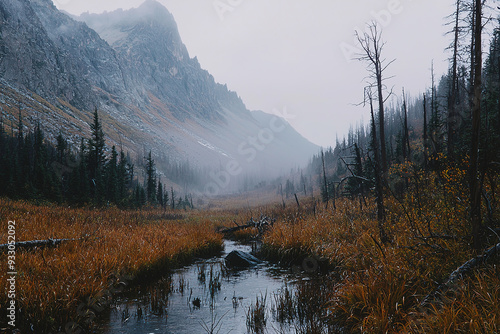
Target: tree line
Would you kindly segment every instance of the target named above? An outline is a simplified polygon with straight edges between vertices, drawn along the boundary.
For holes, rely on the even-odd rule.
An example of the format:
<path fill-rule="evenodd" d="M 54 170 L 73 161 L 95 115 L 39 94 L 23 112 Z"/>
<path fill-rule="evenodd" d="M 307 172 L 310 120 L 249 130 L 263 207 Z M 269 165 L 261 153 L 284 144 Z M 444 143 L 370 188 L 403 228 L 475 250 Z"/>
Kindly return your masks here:
<path fill-rule="evenodd" d="M 151 151 L 144 159 L 144 182 L 139 182 L 136 169 L 129 154 L 112 146 L 110 151 L 106 146 L 104 133 L 97 108 L 95 109 L 90 127 L 91 133 L 89 138 L 82 138 L 78 150 L 73 152 L 64 136 L 59 133 L 54 144 L 47 141 L 39 121 L 30 132 L 25 133 L 21 110 L 19 106 L 19 121 L 16 135 L 13 128 L 10 134 L 5 131 L 4 123 L 0 121 L 0 195 L 15 199 L 23 199 L 80 205 L 89 205 L 102 206 L 113 205 L 124 208 L 140 208 L 147 205 L 176 208 L 193 208 L 192 195 L 178 196 L 172 186 L 169 188 L 160 181 Z"/>
<path fill-rule="evenodd" d="M 316 178 L 324 202 L 334 201 L 336 196 L 344 195 L 364 199 L 365 194 L 372 193 L 376 199 L 381 242 L 389 241 L 385 230 L 386 218 L 385 198 L 391 196 L 400 199 L 411 186 L 412 177 L 407 176 L 396 179 L 391 171 L 396 165 L 407 164 L 412 166 L 413 174 L 435 172 L 440 175 L 450 166 L 466 170 L 466 176 L 462 181 L 462 186 L 468 190 L 469 231 L 472 245 L 478 249 L 489 230 L 496 227 L 493 217 L 497 209 L 497 183 L 500 167 L 500 33 L 500 19 L 492 33 L 489 49 L 483 62 L 482 38 L 486 20 L 484 16 L 485 3 L 481 0 L 456 0 L 455 12 L 450 16 L 451 52 L 449 71 L 436 82 L 433 69 L 430 74 L 430 87 L 425 94 L 412 99 L 403 91 L 397 97 L 397 103 L 389 103 L 389 97 L 396 97 L 397 93 L 387 89 L 385 71 L 394 61 L 385 59 L 383 35 L 376 23 L 371 23 L 365 33 L 356 35 L 363 52 L 356 58 L 366 64 L 369 75 L 362 104 L 370 111 L 370 120 L 368 128 L 362 125 L 355 131 L 351 128 L 346 140 L 338 141 L 334 149 L 330 148 L 313 157 L 308 169 Z"/>

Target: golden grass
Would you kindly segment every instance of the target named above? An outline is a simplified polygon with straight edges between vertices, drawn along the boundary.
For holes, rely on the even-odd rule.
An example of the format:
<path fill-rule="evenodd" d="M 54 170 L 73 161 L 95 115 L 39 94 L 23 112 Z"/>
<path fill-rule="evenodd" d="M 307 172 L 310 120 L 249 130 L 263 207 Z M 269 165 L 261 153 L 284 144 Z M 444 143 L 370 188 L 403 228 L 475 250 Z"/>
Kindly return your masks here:
<path fill-rule="evenodd" d="M 268 254 L 287 263 L 311 254 L 326 258 L 336 266 L 336 273 L 332 275 L 332 284 L 328 288 L 329 299 L 330 321 L 343 327 L 350 333 L 454 333 L 459 332 L 482 333 L 498 333 L 500 319 L 500 309 L 498 305 L 500 276 L 498 267 L 491 266 L 461 280 L 443 300 L 435 300 L 429 308 L 419 307 L 422 300 L 437 287 L 438 283 L 445 281 L 453 270 L 477 254 L 469 247 L 466 189 L 460 186 L 460 179 L 464 177 L 463 171 L 449 169 L 442 172 L 442 185 L 435 182 L 436 175 L 409 174 L 413 181 L 402 199 L 386 198 L 387 218 L 386 229 L 391 239 L 390 243 L 381 245 L 375 212 L 375 204 L 373 198 L 361 209 L 358 200 L 341 199 L 336 201 L 336 209 L 317 204 L 315 216 L 311 212 L 312 202 L 302 206 L 302 211 L 292 207 L 281 212 L 274 227 L 264 238 L 264 247 Z M 405 171 L 409 166 L 397 166 L 398 170 L 392 173 Z"/>
<path fill-rule="evenodd" d="M 117 209 L 96 210 L 46 206 L 42 207 L 25 203 L 0 199 L 1 242 L 7 242 L 7 220 L 16 220 L 16 237 L 17 241 L 63 238 L 75 238 L 80 240 L 63 243 L 60 247 L 26 251 L 18 250 L 16 256 L 16 269 L 18 273 L 16 283 L 18 310 L 18 323 L 22 322 L 25 328 L 32 324 L 38 334 L 57 329 L 69 321 L 78 322 L 77 308 L 84 298 L 96 296 L 109 287 L 113 278 L 125 274 L 140 280 L 153 276 L 166 273 L 169 269 L 189 261 L 192 257 L 213 254 L 222 248 L 221 236 L 215 233 L 215 228 L 210 218 L 195 214 L 182 220 L 164 220 L 162 211 L 121 211 Z M 0 273 L 0 289 L 6 289 L 6 274 L 5 270 Z M 0 305 L 7 305 L 7 294 L 1 294 Z M 7 256 L 4 252 L 0 257 L 1 263 L 6 263 Z"/>
<path fill-rule="evenodd" d="M 495 265 L 483 269 L 478 271 L 471 277 L 460 282 L 457 286 L 455 291 L 446 296 L 440 305 L 433 305 L 432 309 L 420 316 L 415 322 L 410 324 L 408 331 L 416 333 L 500 333 L 500 268 Z"/>

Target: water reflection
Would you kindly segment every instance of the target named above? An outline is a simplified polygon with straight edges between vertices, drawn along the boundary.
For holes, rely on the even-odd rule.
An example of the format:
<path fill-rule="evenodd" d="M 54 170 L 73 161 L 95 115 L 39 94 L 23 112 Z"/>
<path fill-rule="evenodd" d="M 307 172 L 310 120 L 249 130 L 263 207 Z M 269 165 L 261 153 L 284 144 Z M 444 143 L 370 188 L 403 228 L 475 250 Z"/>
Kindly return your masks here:
<path fill-rule="evenodd" d="M 118 300 L 115 307 L 104 324 L 100 328 L 99 333 L 114 334 L 191 333 L 330 333 L 325 321 L 327 297 L 320 297 L 321 287 L 313 285 L 316 280 L 302 280 L 291 274 L 291 270 L 278 270 L 265 264 L 242 271 L 227 270 L 221 258 L 200 261 L 188 267 L 178 270 L 170 277 L 163 278 L 152 286 L 140 287 Z M 233 250 L 251 252 L 251 247 L 241 245 L 226 240 L 224 256 Z"/>

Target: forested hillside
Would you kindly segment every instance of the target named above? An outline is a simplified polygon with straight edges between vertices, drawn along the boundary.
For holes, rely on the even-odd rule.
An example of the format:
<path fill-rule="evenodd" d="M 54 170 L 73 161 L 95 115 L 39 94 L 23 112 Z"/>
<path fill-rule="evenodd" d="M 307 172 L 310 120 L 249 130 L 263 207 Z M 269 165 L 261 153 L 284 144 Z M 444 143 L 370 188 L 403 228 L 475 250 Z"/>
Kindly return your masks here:
<path fill-rule="evenodd" d="M 25 133 L 22 116 L 20 112 L 17 134 L 6 133 L 1 122 L 0 127 L 0 195 L 15 199 L 26 199 L 36 201 L 40 203 L 49 202 L 77 205 L 95 205 L 100 207 L 112 205 L 124 208 L 140 208 L 147 204 L 160 206 L 164 208 L 168 206 L 182 208 L 193 207 L 192 195 L 186 192 L 179 196 L 172 183 L 170 188 L 163 184 L 151 152 L 138 161 L 139 167 L 135 166 L 128 153 L 114 147 L 107 147 L 99 113 L 96 108 L 91 126 L 91 137 L 82 139 L 78 150 L 72 149 L 61 132 L 56 138 L 56 146 L 46 140 L 42 126 L 38 122 L 35 128 Z M 171 163 L 167 161 L 161 167 L 168 172 L 170 182 L 184 185 L 184 189 L 197 187 L 201 184 L 202 171 L 183 164 Z"/>

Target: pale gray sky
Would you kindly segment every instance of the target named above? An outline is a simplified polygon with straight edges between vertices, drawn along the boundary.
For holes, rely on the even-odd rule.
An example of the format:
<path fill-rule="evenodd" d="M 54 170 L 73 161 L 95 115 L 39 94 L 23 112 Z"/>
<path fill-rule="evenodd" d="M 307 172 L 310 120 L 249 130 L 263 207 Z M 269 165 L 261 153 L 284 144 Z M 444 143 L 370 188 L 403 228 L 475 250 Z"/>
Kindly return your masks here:
<path fill-rule="evenodd" d="M 295 118 L 288 120 L 297 130 L 314 143 L 324 146 L 334 145 L 337 133 L 339 137 L 346 135 L 350 125 L 369 118 L 367 109 L 354 105 L 362 100 L 366 73 L 365 64 L 351 60 L 355 29 L 363 30 L 368 22 L 376 19 L 383 28 L 383 38 L 387 43 L 384 51 L 386 59 L 397 59 L 387 70 L 387 75 L 395 76 L 386 83 L 394 86 L 394 90 L 399 96 L 403 85 L 409 94 L 417 96 L 430 86 L 430 67 L 433 60 L 437 78 L 446 71 L 449 53 L 444 51 L 452 36 L 443 36 L 448 28 L 444 26 L 445 17 L 453 12 L 453 0 L 226 0 L 158 0 L 173 14 L 191 57 L 197 57 L 202 67 L 214 75 L 216 81 L 227 84 L 228 88 L 238 93 L 249 109 L 258 109 L 271 113 L 275 110 L 285 110 Z M 87 11 L 99 13 L 120 8 L 126 9 L 139 6 L 144 0 L 53 0 L 57 7 L 76 15 Z"/>

